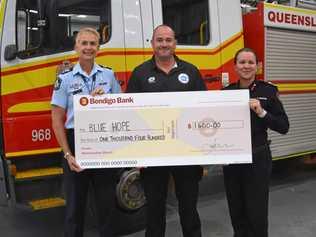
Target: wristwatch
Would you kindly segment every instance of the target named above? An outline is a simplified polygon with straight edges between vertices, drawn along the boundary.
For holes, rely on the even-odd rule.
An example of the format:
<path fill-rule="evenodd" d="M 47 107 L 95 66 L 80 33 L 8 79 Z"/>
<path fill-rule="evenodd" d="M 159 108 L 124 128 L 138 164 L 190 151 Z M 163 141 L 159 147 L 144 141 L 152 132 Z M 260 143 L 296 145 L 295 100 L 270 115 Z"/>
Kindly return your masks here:
<path fill-rule="evenodd" d="M 68 152 L 67 151 L 64 155 L 64 157 L 67 161 L 68 159 L 68 157 L 72 155 Z"/>

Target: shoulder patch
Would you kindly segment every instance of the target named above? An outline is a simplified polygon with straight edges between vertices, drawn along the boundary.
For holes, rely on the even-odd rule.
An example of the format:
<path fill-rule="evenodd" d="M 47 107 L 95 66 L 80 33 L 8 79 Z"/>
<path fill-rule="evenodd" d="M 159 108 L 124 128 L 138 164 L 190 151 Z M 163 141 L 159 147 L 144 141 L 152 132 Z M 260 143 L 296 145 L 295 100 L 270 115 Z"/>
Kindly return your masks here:
<path fill-rule="evenodd" d="M 55 91 L 59 90 L 62 82 L 62 79 L 58 77 L 57 78 L 54 85 L 54 89 Z"/>

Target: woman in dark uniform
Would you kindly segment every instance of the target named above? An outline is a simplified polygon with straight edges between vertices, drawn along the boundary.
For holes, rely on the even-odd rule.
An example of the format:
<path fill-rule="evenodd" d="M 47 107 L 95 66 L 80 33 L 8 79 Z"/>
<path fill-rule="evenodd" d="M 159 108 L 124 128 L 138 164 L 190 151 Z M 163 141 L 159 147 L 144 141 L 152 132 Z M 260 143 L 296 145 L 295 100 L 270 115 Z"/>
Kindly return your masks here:
<path fill-rule="evenodd" d="M 234 89 L 248 89 L 250 94 L 251 124 L 252 151 L 253 163 L 247 164 L 236 164 L 228 165 L 223 167 L 226 193 L 228 202 L 232 225 L 234 230 L 234 237 L 268 237 L 268 214 L 269 182 L 272 162 L 267 133 L 268 128 L 285 135 L 289 129 L 289 124 L 288 119 L 278 95 L 278 91 L 277 87 L 267 82 L 256 80 L 256 74 L 258 62 L 255 52 L 249 48 L 243 48 L 236 53 L 234 61 L 235 65 L 235 69 L 239 77 L 238 82 L 230 85 L 225 89 L 233 90 Z"/>

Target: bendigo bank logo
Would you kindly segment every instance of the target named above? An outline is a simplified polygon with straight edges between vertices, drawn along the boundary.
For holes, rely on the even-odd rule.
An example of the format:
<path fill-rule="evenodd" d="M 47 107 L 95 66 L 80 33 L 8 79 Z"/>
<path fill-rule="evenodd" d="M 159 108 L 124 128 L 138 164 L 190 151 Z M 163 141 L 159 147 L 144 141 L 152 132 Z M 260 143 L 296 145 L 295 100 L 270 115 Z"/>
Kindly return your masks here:
<path fill-rule="evenodd" d="M 102 98 L 93 98 L 95 97 L 89 98 L 85 97 L 81 97 L 79 101 L 80 105 L 82 106 L 86 106 L 89 104 L 93 105 L 94 104 L 110 105 L 115 104 L 129 104 L 134 103 L 134 99 L 131 97 L 124 97 L 110 98 L 106 97 Z"/>
<path fill-rule="evenodd" d="M 86 97 L 81 97 L 79 101 L 79 102 L 81 106 L 85 106 L 88 105 L 89 101 L 90 100 Z"/>

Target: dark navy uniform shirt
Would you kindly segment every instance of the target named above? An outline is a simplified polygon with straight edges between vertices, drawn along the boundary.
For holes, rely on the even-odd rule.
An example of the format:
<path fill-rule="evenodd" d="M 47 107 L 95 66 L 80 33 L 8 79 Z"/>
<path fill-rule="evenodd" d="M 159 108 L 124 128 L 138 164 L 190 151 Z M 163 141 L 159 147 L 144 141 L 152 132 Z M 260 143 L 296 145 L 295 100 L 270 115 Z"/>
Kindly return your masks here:
<path fill-rule="evenodd" d="M 195 66 L 176 57 L 175 56 L 176 62 L 175 67 L 167 74 L 158 68 L 153 57 L 153 58 L 136 67 L 132 73 L 131 77 L 130 77 L 126 92 L 132 93 L 141 92 L 163 92 L 186 91 L 191 91 L 206 90 L 204 82 L 199 71 Z"/>
<path fill-rule="evenodd" d="M 267 128 L 283 134 L 287 133 L 289 129 L 289 121 L 283 106 L 278 96 L 278 91 L 277 87 L 269 83 L 263 81 L 255 80 L 248 88 L 250 94 L 250 98 L 258 99 L 260 102 L 263 108 L 268 113 L 262 118 L 258 117 L 258 116 L 255 112 L 251 111 L 251 125 L 252 143 L 253 147 L 257 147 L 268 143 Z M 239 82 L 230 85 L 224 89 L 232 90 L 235 89 L 241 89 L 239 83 Z"/>

